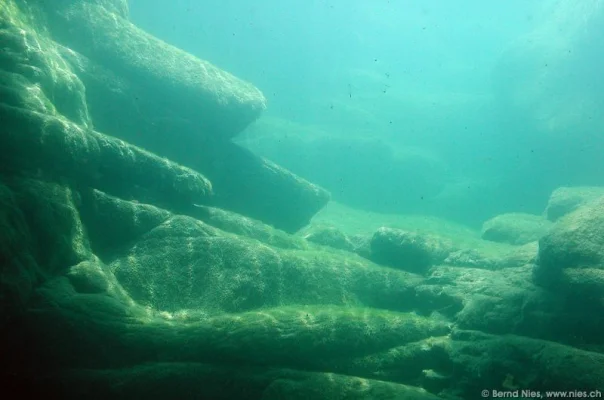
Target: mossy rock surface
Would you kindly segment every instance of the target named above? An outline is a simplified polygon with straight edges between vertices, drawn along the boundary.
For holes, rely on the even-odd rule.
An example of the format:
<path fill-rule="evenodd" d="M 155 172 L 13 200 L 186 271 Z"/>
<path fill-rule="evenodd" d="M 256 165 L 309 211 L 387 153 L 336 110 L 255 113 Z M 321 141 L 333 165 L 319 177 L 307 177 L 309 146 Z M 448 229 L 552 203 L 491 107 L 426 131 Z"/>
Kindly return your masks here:
<path fill-rule="evenodd" d="M 394 399 L 475 398 L 482 388 L 549 388 L 560 390 L 602 387 L 603 264 L 602 202 L 594 198 L 559 220 L 545 236 L 521 246 L 484 240 L 476 230 L 431 217 L 368 213 L 331 204 L 313 220 L 308 232 L 324 223 L 333 228 L 306 239 L 303 233 L 292 235 L 329 201 L 329 193 L 228 140 L 259 114 L 264 100 L 257 88 L 146 34 L 130 23 L 125 0 L 4 0 L 0 6 L 0 137 L 0 333 L 4 370 L 0 375 L 4 389 L 38 389 L 51 398 L 107 398 Z M 181 158 L 171 158 L 180 148 L 190 152 Z M 372 260 L 375 255 L 387 255 L 380 266 Z M 140 129 L 150 134 L 136 141 Z"/>
<path fill-rule="evenodd" d="M 604 196 L 604 187 L 561 187 L 555 190 L 554 190 L 549 199 L 545 212 L 549 220 L 556 221 L 562 217 L 570 213 L 582 205 L 598 198 Z"/>
<path fill-rule="evenodd" d="M 509 213 L 496 216 L 483 224 L 481 237 L 486 240 L 516 245 L 523 245 L 528 243 L 537 241 L 547 233 L 552 223 L 541 216 L 522 213 Z"/>

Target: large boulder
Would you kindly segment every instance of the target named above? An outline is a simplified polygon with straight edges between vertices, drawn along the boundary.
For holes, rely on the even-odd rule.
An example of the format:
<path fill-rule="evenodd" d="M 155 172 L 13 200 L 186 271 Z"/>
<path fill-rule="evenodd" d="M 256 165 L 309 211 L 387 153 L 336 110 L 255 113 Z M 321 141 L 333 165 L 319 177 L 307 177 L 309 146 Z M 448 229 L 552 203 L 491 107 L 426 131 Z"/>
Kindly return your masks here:
<path fill-rule="evenodd" d="M 574 345 L 582 343 L 577 338 L 577 333 L 584 334 L 589 331 L 596 332 L 596 324 L 577 326 L 581 320 L 565 310 L 563 300 L 551 293 L 535 285 L 531 280 L 532 264 L 493 271 L 484 268 L 468 267 L 438 266 L 431 269 L 426 280 L 415 289 L 420 293 L 429 293 L 440 294 L 442 299 L 450 299 L 442 306 L 441 313 L 454 312 L 457 328 L 474 330 L 496 334 L 514 334 L 557 341 Z"/>
<path fill-rule="evenodd" d="M 403 272 L 377 266 L 362 258 L 320 246 L 309 247 L 307 251 L 277 248 L 240 236 L 227 235 L 223 232 L 189 217 L 173 216 L 143 235 L 124 252 L 115 253 L 110 268 L 121 283 L 137 303 L 168 312 L 190 309 L 199 309 L 211 314 L 223 312 L 240 312 L 263 307 L 273 307 L 286 304 L 321 304 L 326 301 L 331 304 L 377 306 L 381 304 L 384 308 L 405 310 L 416 306 L 406 302 L 415 296 L 409 289 L 412 282 L 417 282 L 420 278 Z"/>
<path fill-rule="evenodd" d="M 570 213 L 579 207 L 587 203 L 600 197 L 604 196 L 604 187 L 560 187 L 553 191 L 549 199 L 545 212 L 545 213 L 549 221 L 556 221 L 560 218 Z"/>
<path fill-rule="evenodd" d="M 124 1 L 64 0 L 52 3 L 44 2 L 39 3 L 48 17 L 48 26 L 55 40 L 92 60 L 97 64 L 118 76 L 131 87 L 130 95 L 142 115 L 152 116 L 158 121 L 173 118 L 186 120 L 196 128 L 185 133 L 192 135 L 202 132 L 227 139 L 237 134 L 260 115 L 267 105 L 263 94 L 255 87 L 212 65 L 168 44 L 138 28 L 129 21 Z"/>
<path fill-rule="evenodd" d="M 604 270 L 604 196 L 581 207 L 559 220 L 549 233 L 540 239 L 539 254 L 539 265 L 546 270 L 554 272 L 570 268 L 574 269 L 581 268 L 596 268 Z"/>
<path fill-rule="evenodd" d="M 163 104 L 163 97 L 141 93 L 139 88 L 126 77 L 98 60 L 66 48 L 59 48 L 60 54 L 86 86 L 86 100 L 96 128 L 200 172 L 212 180 L 215 196 L 212 201 L 214 206 L 249 216 L 290 232 L 296 231 L 308 223 L 311 217 L 326 204 L 330 197 L 327 191 L 291 173 L 278 165 L 260 157 L 230 141 L 210 128 L 202 129 L 197 121 L 190 116 L 180 114 L 181 110 L 188 110 L 175 99 L 171 104 Z M 185 62 L 178 58 L 183 53 L 168 46 L 168 57 L 175 57 L 174 62 Z M 220 78 L 211 85 L 221 84 Z M 194 115 L 206 115 L 195 111 Z M 166 84 L 172 81 L 166 77 Z"/>
<path fill-rule="evenodd" d="M 194 170 L 183 167 L 118 139 L 93 131 L 87 108 L 84 85 L 59 54 L 59 46 L 52 39 L 39 33 L 28 24 L 28 15 L 23 13 L 14 5 L 0 7 L 0 16 L 5 27 L 0 33 L 6 46 L 0 61 L 0 145 L 6 154 L 0 162 L 1 170 L 70 181 L 82 186 L 93 186 L 130 198 L 136 198 L 157 203 L 169 208 L 185 207 L 194 202 L 206 203 L 211 194 L 211 184 L 206 178 Z M 37 43 L 37 49 L 33 50 L 30 43 Z"/>
<path fill-rule="evenodd" d="M 320 188 L 230 142 L 230 138 L 256 118 L 265 106 L 261 92 L 250 84 L 157 39 L 132 25 L 127 19 L 127 8 L 123 1 L 65 1 L 56 3 L 30 2 L 21 12 L 16 5 L 2 8 L 6 27 L 0 33 L 6 45 L 1 59 L 0 84 L 3 105 L 21 108 L 14 116 L 11 108 L 2 110 L 3 125 L 12 132 L 7 148 L 21 150 L 21 140 L 29 139 L 33 146 L 45 130 L 58 147 L 66 148 L 64 141 L 73 141 L 71 154 L 56 164 L 42 159 L 28 165 L 29 169 L 50 167 L 50 171 L 68 169 L 90 181 L 106 180 L 99 188 L 110 193 L 121 189 L 121 197 L 135 197 L 152 203 L 156 198 L 137 189 L 143 185 L 138 182 L 119 182 L 122 188 L 109 188 L 115 183 L 107 170 L 120 168 L 123 161 L 110 158 L 132 154 L 138 166 L 124 170 L 133 175 L 144 173 L 145 156 L 153 158 L 156 172 L 149 170 L 147 176 L 135 178 L 157 189 L 154 194 L 164 197 L 161 206 L 174 209 L 169 203 L 175 190 L 165 185 L 174 183 L 177 192 L 188 186 L 198 192 L 200 172 L 215 181 L 213 204 L 263 221 L 288 231 L 298 231 L 329 200 L 329 194 Z M 180 212 L 191 213 L 192 204 L 208 204 L 207 196 L 194 195 L 180 202 Z M 174 170 L 173 163 L 165 162 L 153 153 L 189 168 L 178 167 L 177 176 L 166 179 L 165 167 Z M 35 14 L 50 25 L 37 30 L 32 26 L 27 13 Z M 23 126 L 34 133 L 30 138 L 15 136 Z M 85 160 L 83 172 L 73 166 L 73 162 L 81 158 Z M 205 180 L 201 184 L 209 194 L 209 183 Z M 53 147 L 44 145 L 40 151 L 49 151 Z M 128 144 L 107 136 L 123 138 Z M 104 132 L 100 137 L 91 132 Z M 135 149 L 130 143 L 147 151 Z"/>
<path fill-rule="evenodd" d="M 594 334 L 594 329 L 599 330 L 604 322 L 603 316 L 604 312 L 604 197 L 584 205 L 559 220 L 548 234 L 540 240 L 538 260 L 533 272 L 534 283 L 554 292 L 565 301 L 565 309 L 574 316 L 575 320 L 585 327 L 582 338 L 591 338 Z"/>
<path fill-rule="evenodd" d="M 210 182 L 198 172 L 161 158 L 144 150 L 117 139 L 99 133 L 76 124 L 58 114 L 47 114 L 0 103 L 0 144 L 7 153 L 0 163 L 5 170 L 26 172 L 33 175 L 67 179 L 82 186 L 93 186 L 130 198 L 137 198 L 157 203 L 169 208 L 178 209 L 189 206 L 193 203 L 207 203 L 212 191 Z M 27 88 L 23 86 L 22 91 L 27 92 Z"/>
<path fill-rule="evenodd" d="M 477 393 L 485 393 L 481 397 L 504 397 L 508 396 L 533 397 L 546 397 L 546 391 L 570 391 L 578 397 L 598 397 L 598 392 L 604 383 L 604 355 L 597 352 L 583 350 L 547 341 L 511 335 L 501 336 L 486 335 L 476 331 L 459 331 L 452 332 L 452 341 L 448 349 L 453 366 L 454 376 L 460 383 L 457 395 L 463 398 L 477 397 Z"/>
<path fill-rule="evenodd" d="M 203 147 L 209 150 L 201 157 L 189 152 L 183 162 L 204 173 L 211 181 L 215 195 L 212 202 L 213 206 L 233 211 L 258 220 L 290 233 L 297 231 L 309 223 L 312 217 L 327 204 L 331 194 L 321 187 L 301 178 L 275 163 L 257 156 L 250 151 L 230 142 L 217 142 L 209 139 Z"/>
<path fill-rule="evenodd" d="M 380 264 L 400 269 L 417 273 L 423 273 L 432 266 L 444 261 L 451 250 L 451 244 L 440 238 L 414 232 L 406 231 L 400 229 L 381 227 L 373 236 L 371 240 L 371 259 Z"/>
<path fill-rule="evenodd" d="M 301 232 L 303 238 L 311 242 L 330 247 L 347 251 L 355 251 L 355 244 L 342 232 L 336 226 L 322 225 L 312 225 Z"/>
<path fill-rule="evenodd" d="M 551 222 L 540 216 L 522 213 L 509 213 L 497 216 L 485 222 L 482 228 L 482 238 L 486 240 L 517 245 L 522 245 L 536 241 L 546 233 L 551 226 Z"/>

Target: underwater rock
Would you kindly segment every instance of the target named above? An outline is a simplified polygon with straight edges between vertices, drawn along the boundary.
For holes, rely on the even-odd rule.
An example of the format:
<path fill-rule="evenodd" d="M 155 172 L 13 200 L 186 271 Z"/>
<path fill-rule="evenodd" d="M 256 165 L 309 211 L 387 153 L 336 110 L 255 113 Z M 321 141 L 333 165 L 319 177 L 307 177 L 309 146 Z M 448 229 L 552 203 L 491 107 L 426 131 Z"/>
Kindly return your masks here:
<path fill-rule="evenodd" d="M 155 190 L 157 177 L 160 187 L 166 175 L 177 179 L 169 184 L 176 187 L 189 186 L 194 191 L 204 186 L 209 189 L 208 182 L 193 182 L 202 176 L 198 171 L 216 180 L 214 205 L 250 216 L 289 232 L 294 232 L 303 227 L 330 197 L 326 191 L 228 141 L 255 119 L 265 106 L 265 100 L 258 89 L 215 67 L 167 44 L 135 27 L 126 19 L 127 9 L 122 1 L 63 1 L 57 3 L 31 2 L 24 9 L 45 15 L 51 27 L 40 27 L 40 32 L 51 32 L 52 40 L 28 25 L 31 20 L 17 5 L 2 8 L 8 28 L 0 32 L 0 36 L 7 45 L 0 63 L 0 92 L 3 104 L 19 108 L 21 115 L 33 111 L 61 119 L 68 127 L 77 126 L 87 132 L 98 131 L 114 136 L 192 169 L 181 170 L 177 177 L 159 167 L 148 171 L 149 177 L 154 176 L 152 195 L 139 190 L 135 196 L 127 192 L 139 186 L 145 186 L 141 182 L 125 183 L 119 192 L 113 185 L 98 188 L 124 198 L 134 197 L 173 210 L 195 203 L 206 203 L 201 197 L 182 199 L 180 195 L 173 196 L 173 187 L 165 187 Z M 124 154 L 141 152 L 125 145 L 125 149 L 112 149 Z M 108 147 L 124 143 L 116 139 L 104 137 Z M 96 172 L 86 179 L 98 185 Z M 20 122 L 7 120 L 2 125 L 15 124 L 15 129 Z M 91 170 L 90 165 L 77 165 L 85 171 Z M 133 171 L 141 169 L 124 166 L 123 171 Z M 78 154 L 87 164 L 89 155 Z M 122 167 L 124 157 L 114 168 Z M 69 136 L 78 146 L 78 138 Z M 172 198 L 180 204 L 169 204 Z M 37 115 L 24 116 L 35 120 Z M 76 152 L 83 152 L 83 143 Z"/>
<path fill-rule="evenodd" d="M 327 240 L 371 257 L 384 257 L 385 268 L 353 253 L 316 244 L 267 226 L 266 222 L 291 231 L 298 229 L 330 198 L 326 191 L 227 141 L 259 105 L 238 81 L 186 56 L 185 65 L 169 57 L 141 65 L 150 50 L 165 46 L 124 22 L 128 12 L 125 0 L 0 1 L 0 147 L 0 352 L 7 367 L 0 375 L 3 384 L 42 388 L 47 398 L 55 388 L 70 391 L 54 397 L 118 398 L 123 397 L 294 398 L 422 399 L 475 397 L 479 390 L 491 387 L 602 387 L 602 354 L 509 335 L 521 333 L 603 351 L 601 333 L 603 320 L 601 234 L 602 204 L 595 202 L 578 218 L 568 215 L 542 241 L 540 269 L 551 274 L 563 260 L 556 283 L 567 291 L 535 287 L 530 278 L 535 241 L 520 247 L 484 242 L 472 232 L 435 223 L 446 238 L 460 236 L 454 245 L 439 237 L 383 227 L 368 242 L 368 235 L 383 224 L 370 215 L 373 225 L 357 237 L 328 233 Z M 171 161 L 150 153 L 143 140 L 130 144 L 101 132 L 119 135 L 119 124 L 132 116 L 123 136 L 136 137 L 135 125 L 162 107 L 152 88 L 166 90 L 172 102 L 177 89 L 186 91 L 184 115 L 171 115 L 173 105 L 160 110 L 153 123 L 165 124 L 152 133 L 183 129 L 180 137 L 168 135 L 166 153 L 189 147 L 186 157 Z M 196 107 L 219 100 L 218 112 L 204 121 L 206 131 L 189 141 L 199 118 Z M 228 82 L 223 93 L 211 84 L 206 88 L 194 75 L 202 68 Z M 212 131 L 211 125 L 233 111 L 235 116 L 224 132 Z M 450 332 L 453 326 L 501 334 L 497 337 L 478 332 Z M 192 67 L 170 84 L 168 74 L 181 67 Z M 86 65 L 84 56 L 52 41 L 58 39 L 91 57 Z M 345 211 L 341 215 L 358 227 L 365 224 Z M 149 48 L 137 55 L 139 41 L 149 40 Z M 246 217 L 208 204 L 243 212 Z M 457 266 L 433 266 L 447 260 Z M 564 258 L 564 251 L 574 252 L 574 259 Z M 100 71 L 97 88 L 91 76 Z M 183 54 L 173 49 L 167 52 L 177 58 Z M 401 269 L 429 273 L 424 277 Z M 134 114 L 139 104 L 144 116 Z M 109 123 L 120 112 L 126 116 Z"/>
<path fill-rule="evenodd" d="M 533 265 L 537 262 L 539 245 L 538 241 L 534 241 L 510 250 L 510 251 L 503 255 L 500 260 L 499 266 L 500 268 L 511 267 L 517 267 L 529 265 Z"/>
<path fill-rule="evenodd" d="M 72 370 L 62 373 L 55 378 L 65 390 L 55 388 L 50 392 L 82 398 L 91 398 L 91 388 L 95 388 L 94 393 L 99 398 L 166 398 L 228 400 L 233 399 L 292 400 L 325 399 L 392 400 L 397 399 L 420 400 L 436 400 L 440 398 L 418 387 L 325 372 L 311 372 L 282 369 L 245 366 L 222 366 L 198 363 L 179 363 L 155 362 L 139 366 L 116 369 L 82 370 Z M 116 381 L 120 382 L 119 386 L 114 385 Z"/>
<path fill-rule="evenodd" d="M 360 304 L 398 310 L 423 308 L 411 286 L 421 279 L 405 272 L 378 266 L 356 255 L 320 246 L 310 246 L 305 250 L 300 250 L 272 247 L 253 239 L 226 233 L 194 218 L 175 215 L 144 234 L 128 248 L 113 254 L 114 260 L 110 266 L 121 283 L 140 304 L 164 311 L 174 312 L 179 309 L 201 309 L 208 313 L 239 312 L 257 308 L 295 303 L 320 304 L 326 301 L 330 304 L 351 305 Z"/>
<path fill-rule="evenodd" d="M 415 289 L 419 292 L 435 291 L 441 293 L 443 303 L 434 308 L 444 315 L 454 314 L 457 328 L 476 330 L 496 334 L 517 334 L 567 342 L 571 342 L 578 332 L 576 329 L 559 329 L 559 325 L 573 320 L 572 316 L 566 314 L 562 301 L 553 294 L 534 285 L 531 279 L 532 265 L 508 268 L 495 271 L 466 267 L 439 266 L 432 268 L 424 282 Z"/>
<path fill-rule="evenodd" d="M 324 189 L 263 158 L 256 156 L 250 151 L 230 142 L 213 142 L 207 146 L 210 151 L 202 157 L 195 157 L 191 164 L 185 163 L 200 171 L 211 180 L 214 194 L 211 205 L 241 214 L 290 233 L 294 233 L 309 223 L 312 217 L 329 202 L 331 195 Z"/>
<path fill-rule="evenodd" d="M 430 267 L 441 262 L 446 258 L 450 251 L 449 247 L 444 241 L 437 238 L 412 232 L 409 232 L 398 229 L 382 227 L 373 236 L 371 242 L 371 259 L 379 264 L 405 270 L 410 272 L 423 273 Z"/>
<path fill-rule="evenodd" d="M 174 215 L 170 212 L 152 205 L 122 199 L 107 194 L 95 189 L 82 190 L 80 207 L 81 218 L 87 227 L 92 247 L 97 255 L 111 254 L 115 251 L 131 244 L 143 234 L 158 226 Z M 179 214 L 188 216 L 198 219 L 219 230 L 254 239 L 271 246 L 286 249 L 307 249 L 309 244 L 300 238 L 276 229 L 257 221 L 238 214 L 217 208 L 195 204 L 179 210 Z"/>
<path fill-rule="evenodd" d="M 179 166 L 120 140 L 94 131 L 87 107 L 84 86 L 60 53 L 60 46 L 42 33 L 46 31 L 43 27 L 37 30 L 28 24 L 39 19 L 33 18 L 20 8 L 33 12 L 24 4 L 10 1 L 0 7 L 0 16 L 4 28 L 0 32 L 0 36 L 7 47 L 0 60 L 0 144 L 6 156 L 0 161 L 0 168 L 11 173 L 22 172 L 57 180 L 68 180 L 84 186 L 94 186 L 124 197 L 138 195 L 142 198 L 153 199 L 164 205 L 181 203 L 204 202 L 211 193 L 211 187 L 207 179 L 193 170 Z M 28 4 L 33 9 L 39 4 Z"/>
<path fill-rule="evenodd" d="M 564 310 L 572 315 L 582 327 L 581 339 L 588 342 L 596 342 L 604 320 L 604 196 L 584 205 L 558 220 L 549 233 L 540 240 L 538 260 L 533 270 L 533 279 L 535 283 L 555 293 L 565 301 Z"/>
<path fill-rule="evenodd" d="M 29 17 L 19 12 L 17 7 L 7 5 L 0 8 L 0 22 L 2 26 L 0 33 L 0 41 L 3 45 L 3 51 L 0 60 L 0 100 L 2 104 L 45 114 L 61 114 L 76 124 L 90 128 L 92 124 L 86 102 L 84 85 L 59 53 L 57 44 L 49 38 L 37 32 L 26 23 Z M 49 100 L 49 94 L 53 101 Z"/>
<path fill-rule="evenodd" d="M 604 187 L 561 187 L 553 191 L 548 201 L 545 213 L 550 221 L 555 221 L 564 216 L 570 213 L 579 207 L 604 195 Z"/>
<path fill-rule="evenodd" d="M 586 391 L 586 393 L 576 397 L 590 397 L 589 392 L 600 389 L 604 383 L 604 354 L 587 351 L 548 341 L 512 335 L 499 336 L 486 334 L 476 331 L 455 330 L 451 335 L 451 342 L 449 348 L 450 359 L 453 363 L 454 379 L 459 379 L 458 394 L 463 398 L 471 398 L 486 388 L 493 390 L 511 390 L 515 389 L 539 391 L 543 394 L 547 391 Z"/>
<path fill-rule="evenodd" d="M 88 236 L 94 253 L 101 257 L 107 256 L 110 258 L 117 249 L 122 249 L 133 242 L 145 233 L 164 222 L 171 216 L 170 212 L 148 204 L 144 204 L 137 201 L 128 201 L 107 194 L 96 189 L 86 189 L 81 191 L 81 203 L 79 207 L 81 219 L 87 228 Z"/>
<path fill-rule="evenodd" d="M 106 1 L 78 1 L 40 3 L 48 17 L 50 33 L 57 41 L 85 56 L 114 73 L 129 84 L 133 90 L 129 93 L 139 113 L 157 121 L 165 119 L 181 119 L 189 122 L 195 128 L 184 132 L 191 137 L 178 138 L 189 143 L 195 143 L 195 137 L 199 132 L 226 140 L 241 132 L 249 123 L 255 120 L 266 107 L 266 99 L 258 89 L 209 63 L 164 42 L 133 25 L 122 12 L 116 13 L 116 5 Z M 92 120 L 115 118 L 115 113 L 105 114 L 95 108 Z M 106 97 L 97 101 L 111 102 L 111 98 Z M 123 111 L 120 120 L 126 116 Z M 108 131 L 113 135 L 119 132 Z"/>
<path fill-rule="evenodd" d="M 495 269 L 497 265 L 497 261 L 487 255 L 481 253 L 481 252 L 474 249 L 461 249 L 459 250 L 455 250 L 448 254 L 448 256 L 443 260 L 443 264 L 457 266 L 473 267 L 478 268 L 491 269 Z"/>
<path fill-rule="evenodd" d="M 515 245 L 523 245 L 531 242 L 536 241 L 546 233 L 552 224 L 544 218 L 536 215 L 520 213 L 507 213 L 495 217 L 483 223 L 481 236 L 483 239 L 503 243 L 507 243 Z"/>
<path fill-rule="evenodd" d="M 286 249 L 307 249 L 308 245 L 305 241 L 298 237 L 272 227 L 261 222 L 236 213 L 217 208 L 200 205 L 194 205 L 194 207 L 188 215 L 201 220 L 210 225 L 223 231 L 232 233 L 254 239 L 271 246 Z"/>
<path fill-rule="evenodd" d="M 85 187 L 96 187 L 102 190 L 128 198 L 137 197 L 169 207 L 178 207 L 196 202 L 201 203 L 207 202 L 211 194 L 211 184 L 206 178 L 191 169 L 181 166 L 115 138 L 110 137 L 75 124 L 59 115 L 47 115 L 6 105 L 0 103 L 0 145 L 6 153 L 1 162 L 3 168 L 12 171 L 29 171 L 33 174 L 39 174 L 56 179 L 67 179 Z"/>
<path fill-rule="evenodd" d="M 20 207 L 15 195 L 11 189 L 4 184 L 4 178 L 0 182 L 0 316 L 0 332 L 7 332 L 14 318 L 19 317 L 25 312 L 31 295 L 35 287 L 42 279 L 43 274 L 34 257 L 35 242 L 26 217 Z"/>
<path fill-rule="evenodd" d="M 548 234 L 541 238 L 539 242 L 539 265 L 545 269 L 555 273 L 567 268 L 594 268 L 604 270 L 604 196 L 578 208 L 574 211 L 557 221 Z"/>
<path fill-rule="evenodd" d="M 450 340 L 447 336 L 435 336 L 391 348 L 386 351 L 350 360 L 347 370 L 353 375 L 394 382 L 406 383 L 413 382 L 433 393 L 437 393 L 441 391 L 430 384 L 426 385 L 426 371 L 434 371 L 434 374 L 440 374 L 433 369 L 444 370 L 448 375 L 447 368 L 451 365 L 447 351 Z"/>
<path fill-rule="evenodd" d="M 84 293 L 95 294 L 107 292 L 109 288 L 109 283 L 102 265 L 99 260 L 95 258 L 92 260 L 86 260 L 70 268 L 66 275 L 76 291 L 79 293 Z"/>
<path fill-rule="evenodd" d="M 92 256 L 89 242 L 77 208 L 79 197 L 78 193 L 72 187 L 54 182 L 21 177 L 3 178 L 5 183 L 12 191 L 20 210 L 23 214 L 29 228 L 28 230 L 35 245 L 30 249 L 30 253 L 47 276 L 64 273 L 68 267 L 79 263 Z"/>
<path fill-rule="evenodd" d="M 350 236 L 349 240 L 353 245 L 353 251 L 357 254 L 369 260 L 371 259 L 371 246 L 372 234 L 356 234 Z"/>
<path fill-rule="evenodd" d="M 0 65 L 0 91 L 2 102 L 26 111 L 34 111 L 64 119 L 69 126 L 72 121 L 80 127 L 111 135 L 180 164 L 197 171 L 215 181 L 213 205 L 249 216 L 289 232 L 294 232 L 308 223 L 310 219 L 331 198 L 328 192 L 257 156 L 228 140 L 256 118 L 265 106 L 265 99 L 256 88 L 213 66 L 167 44 L 138 29 L 126 20 L 127 9 L 122 1 L 62 1 L 58 3 L 34 2 L 26 4 L 47 17 L 53 39 L 36 32 L 26 21 L 30 21 L 25 13 L 21 15 L 17 6 L 2 9 L 9 28 L 0 33 L 7 46 Z M 157 191 L 153 195 L 164 195 L 164 199 L 139 191 L 134 195 L 105 186 L 98 188 L 123 198 L 135 198 L 170 209 L 182 211 L 187 205 L 205 203 L 201 198 L 183 200 L 175 195 L 178 205 L 170 204 L 172 187 Z M 178 180 L 194 189 L 198 185 L 182 173 Z M 163 171 L 148 171 L 150 177 L 161 176 L 160 183 L 167 173 Z M 122 184 L 127 191 L 143 184 Z M 118 140 L 106 138 L 108 142 L 123 143 Z M 127 146 L 121 153 L 129 153 L 131 146 Z M 124 167 L 124 171 L 141 169 Z M 38 31 L 49 32 L 45 26 Z M 95 174 L 87 178 L 94 182 Z"/>
<path fill-rule="evenodd" d="M 388 349 L 448 334 L 451 328 L 448 322 L 417 315 L 362 307 L 339 307 L 326 304 L 312 306 L 298 305 L 261 308 L 244 312 L 209 315 L 198 309 L 159 313 L 154 309 L 144 308 L 114 292 L 115 284 L 104 294 L 77 293 L 66 278 L 58 278 L 48 282 L 37 291 L 36 313 L 30 316 L 31 323 L 39 327 L 53 320 L 62 322 L 34 334 L 64 368 L 106 368 L 118 365 L 158 361 L 181 362 L 214 362 L 219 358 L 224 363 L 232 363 L 263 366 L 277 365 L 292 368 L 305 368 L 337 371 L 347 367 L 341 363 L 343 358 L 349 360 L 387 351 Z M 99 342 L 102 338 L 104 346 L 91 346 L 88 352 L 73 352 L 78 348 Z"/>
<path fill-rule="evenodd" d="M 303 238 L 311 242 L 322 245 L 331 247 L 337 249 L 349 251 L 354 251 L 355 246 L 348 238 L 347 236 L 336 227 L 332 226 L 311 226 L 302 233 Z"/>
<path fill-rule="evenodd" d="M 260 157 L 232 142 L 210 137 L 196 127 L 192 121 L 176 117 L 153 119 L 158 116 L 140 115 L 138 102 L 145 101 L 139 98 L 134 104 L 132 97 L 137 97 L 131 85 L 111 71 L 72 51 L 62 51 L 62 56 L 67 59 L 86 85 L 87 101 L 92 114 L 101 113 L 102 119 L 95 118 L 95 127 L 169 159 L 201 172 L 212 181 L 214 194 L 213 206 L 245 215 L 289 232 L 294 232 L 306 225 L 312 216 L 326 204 L 330 197 L 327 191 Z M 195 132 L 195 138 L 185 137 L 190 130 Z"/>
<path fill-rule="evenodd" d="M 507 268 L 515 268 L 525 266 L 528 264 L 535 264 L 538 252 L 538 242 L 534 241 L 521 246 L 512 246 L 507 250 L 501 249 L 494 254 L 487 251 L 470 248 L 465 248 L 451 251 L 442 263 L 444 265 L 468 267 L 491 270 L 497 270 Z"/>

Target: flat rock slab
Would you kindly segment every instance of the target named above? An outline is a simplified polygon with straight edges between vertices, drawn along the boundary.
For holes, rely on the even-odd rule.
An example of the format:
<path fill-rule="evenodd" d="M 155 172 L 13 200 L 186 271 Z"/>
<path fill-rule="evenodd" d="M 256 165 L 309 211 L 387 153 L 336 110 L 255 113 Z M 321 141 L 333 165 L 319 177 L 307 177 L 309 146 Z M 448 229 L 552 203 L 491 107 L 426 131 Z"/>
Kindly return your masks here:
<path fill-rule="evenodd" d="M 239 133 L 251 122 L 255 120 L 266 107 L 266 101 L 262 93 L 255 87 L 216 67 L 158 39 L 135 26 L 122 14 L 115 12 L 114 8 L 98 2 L 54 2 L 45 6 L 52 35 L 60 42 L 108 69 L 127 81 L 142 99 L 140 112 L 149 116 L 169 118 L 174 117 L 190 121 L 198 131 L 217 137 L 228 139 Z"/>

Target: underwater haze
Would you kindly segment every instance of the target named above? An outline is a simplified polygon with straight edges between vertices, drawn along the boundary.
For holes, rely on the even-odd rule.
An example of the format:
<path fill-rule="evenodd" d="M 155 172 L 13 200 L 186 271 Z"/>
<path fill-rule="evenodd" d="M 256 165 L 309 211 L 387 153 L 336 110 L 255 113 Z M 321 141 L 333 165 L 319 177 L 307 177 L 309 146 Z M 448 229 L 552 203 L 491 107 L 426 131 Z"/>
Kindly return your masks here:
<path fill-rule="evenodd" d="M 183 1 L 170 2 L 134 0 L 129 3 L 132 19 L 144 29 L 257 85 L 268 98 L 268 109 L 261 119 L 237 140 L 258 153 L 329 189 L 335 200 L 359 208 L 381 212 L 437 215 L 475 226 L 501 212 L 541 213 L 550 193 L 557 187 L 603 185 L 602 82 L 598 75 L 604 63 L 597 46 L 603 38 L 600 18 L 592 15 L 599 2 L 523 1 L 327 1 Z"/>

